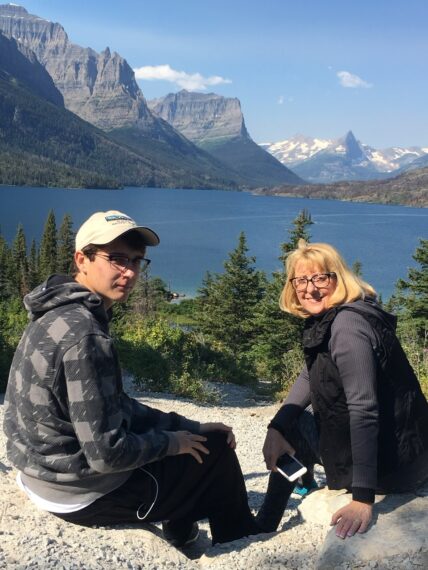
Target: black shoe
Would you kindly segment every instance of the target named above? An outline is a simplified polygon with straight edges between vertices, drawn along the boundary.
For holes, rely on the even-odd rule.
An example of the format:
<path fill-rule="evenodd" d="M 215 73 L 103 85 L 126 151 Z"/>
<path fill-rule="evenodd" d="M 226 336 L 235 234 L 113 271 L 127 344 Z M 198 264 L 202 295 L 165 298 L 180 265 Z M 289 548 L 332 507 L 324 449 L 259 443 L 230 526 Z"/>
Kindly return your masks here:
<path fill-rule="evenodd" d="M 263 503 L 258 513 L 255 518 L 257 524 L 263 531 L 267 533 L 276 531 L 282 517 L 289 498 L 294 487 L 294 483 L 290 483 L 287 479 L 277 472 L 271 472 L 267 490 Z"/>
<path fill-rule="evenodd" d="M 163 536 L 171 545 L 177 548 L 190 545 L 198 539 L 199 535 L 199 528 L 197 522 L 183 524 L 183 520 L 178 520 L 176 521 L 164 521 L 162 524 Z"/>

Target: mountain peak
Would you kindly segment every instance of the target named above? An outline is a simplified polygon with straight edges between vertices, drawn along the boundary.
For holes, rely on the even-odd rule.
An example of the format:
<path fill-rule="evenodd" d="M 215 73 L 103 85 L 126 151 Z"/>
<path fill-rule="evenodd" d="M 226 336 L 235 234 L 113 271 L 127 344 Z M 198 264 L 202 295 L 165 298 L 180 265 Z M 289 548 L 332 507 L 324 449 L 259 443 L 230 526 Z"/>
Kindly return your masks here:
<path fill-rule="evenodd" d="M 356 141 L 356 139 L 354 135 L 352 130 L 349 130 L 344 137 L 345 140 L 351 142 Z"/>
<path fill-rule="evenodd" d="M 0 5 L 0 9 L 4 15 L 11 15 L 15 16 L 24 15 L 28 16 L 29 14 L 27 10 L 24 7 L 17 4 L 11 3 L 7 3 L 9 4 L 2 4 Z"/>
<path fill-rule="evenodd" d="M 149 108 L 157 115 L 167 121 L 193 142 L 197 144 L 210 144 L 215 141 L 229 139 L 238 137 L 249 138 L 241 108 L 239 98 L 229 98 L 213 93 L 192 92 L 185 90 L 180 91 L 148 102 Z"/>
<path fill-rule="evenodd" d="M 343 144 L 346 156 L 351 160 L 355 160 L 359 161 L 367 159 L 367 157 L 362 147 L 355 137 L 352 131 L 350 129 L 343 138 L 338 141 Z"/>

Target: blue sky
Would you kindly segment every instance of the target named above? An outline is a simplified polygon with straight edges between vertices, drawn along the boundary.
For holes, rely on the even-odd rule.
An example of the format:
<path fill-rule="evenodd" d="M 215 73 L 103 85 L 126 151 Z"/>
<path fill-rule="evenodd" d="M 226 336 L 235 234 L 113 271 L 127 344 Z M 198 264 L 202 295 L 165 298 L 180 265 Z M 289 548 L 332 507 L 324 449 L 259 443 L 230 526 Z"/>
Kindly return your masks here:
<path fill-rule="evenodd" d="M 107 46 L 122 55 L 134 69 L 138 69 L 139 85 L 148 100 L 187 88 L 239 98 L 250 135 L 258 142 L 277 142 L 298 133 L 321 138 L 336 138 L 351 129 L 359 140 L 377 148 L 392 146 L 428 146 L 428 2 L 424 0 L 179 0 L 23 0 L 20 4 L 30 12 L 63 25 L 71 41 L 101 51 Z"/>

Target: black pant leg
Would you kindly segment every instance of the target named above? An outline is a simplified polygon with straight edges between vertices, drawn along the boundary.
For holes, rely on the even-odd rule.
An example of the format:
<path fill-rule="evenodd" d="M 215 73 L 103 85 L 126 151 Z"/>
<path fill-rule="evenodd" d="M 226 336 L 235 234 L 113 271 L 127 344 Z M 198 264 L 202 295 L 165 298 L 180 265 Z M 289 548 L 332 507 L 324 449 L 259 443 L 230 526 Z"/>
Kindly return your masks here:
<path fill-rule="evenodd" d="M 118 524 L 116 523 L 156 522 L 164 520 L 182 520 L 190 523 L 208 517 L 210 523 L 213 543 L 229 541 L 259 532 L 249 508 L 245 484 L 238 460 L 235 453 L 227 444 L 225 434 L 218 432 L 208 433 L 206 445 L 210 451 L 209 455 L 203 455 L 203 463 L 199 464 L 191 455 L 172 456 L 135 470 L 131 476 L 121 487 L 99 499 L 81 511 L 62 515 L 56 515 L 68 521 L 88 526 Z"/>
<path fill-rule="evenodd" d="M 227 444 L 225 435 L 219 431 L 207 434 L 206 445 L 210 451 L 209 455 L 203 457 L 203 464 L 198 464 L 191 455 L 168 457 L 162 462 L 148 467 L 159 480 L 159 498 L 148 520 L 174 520 L 181 519 L 194 521 L 209 518 L 213 543 L 226 542 L 259 532 L 248 505 L 248 499 L 243 476 L 236 454 Z"/>
<path fill-rule="evenodd" d="M 290 496 L 296 483 L 289 481 L 279 473 L 271 471 L 269 478 L 268 486 L 263 503 L 256 517 L 257 524 L 267 532 L 272 532 L 276 530 L 281 520 Z M 295 450 L 296 457 L 306 466 L 313 467 L 314 463 L 320 463 L 318 448 L 318 434 L 315 423 L 311 406 L 303 411 L 297 420 L 287 427 L 285 436 L 287 440 Z"/>

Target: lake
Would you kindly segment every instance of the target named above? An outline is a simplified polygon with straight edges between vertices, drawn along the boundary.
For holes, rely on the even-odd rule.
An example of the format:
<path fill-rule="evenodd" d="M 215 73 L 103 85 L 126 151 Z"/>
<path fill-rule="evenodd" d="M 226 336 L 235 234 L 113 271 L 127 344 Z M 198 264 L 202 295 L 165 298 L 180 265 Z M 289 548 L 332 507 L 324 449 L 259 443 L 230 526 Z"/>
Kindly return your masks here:
<path fill-rule="evenodd" d="M 19 223 L 23 224 L 28 246 L 33 238 L 39 242 L 49 210 L 54 209 L 58 227 L 65 213 L 72 215 L 75 230 L 92 213 L 99 210 L 117 209 L 129 214 L 139 223 L 152 227 L 161 237 L 161 246 L 149 250 L 152 274 L 163 278 L 172 290 L 190 296 L 195 294 L 207 270 L 220 273 L 228 253 L 236 247 L 239 232 L 244 231 L 247 237 L 250 255 L 256 256 L 256 266 L 269 273 L 279 268 L 280 243 L 287 241 L 292 220 L 305 208 L 311 213 L 314 223 L 310 228 L 313 241 L 326 241 L 339 249 L 350 265 L 357 260 L 362 263 L 363 276 L 386 299 L 390 296 L 399 277 L 406 277 L 408 268 L 416 265 L 412 257 L 420 238 L 426 238 L 428 233 L 428 209 L 323 200 L 258 196 L 249 193 L 206 190 L 194 190 L 131 188 L 120 190 L 73 190 L 2 186 L 0 190 L 0 231 L 9 243 L 13 240 Z"/>

